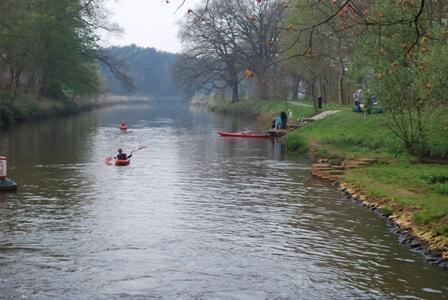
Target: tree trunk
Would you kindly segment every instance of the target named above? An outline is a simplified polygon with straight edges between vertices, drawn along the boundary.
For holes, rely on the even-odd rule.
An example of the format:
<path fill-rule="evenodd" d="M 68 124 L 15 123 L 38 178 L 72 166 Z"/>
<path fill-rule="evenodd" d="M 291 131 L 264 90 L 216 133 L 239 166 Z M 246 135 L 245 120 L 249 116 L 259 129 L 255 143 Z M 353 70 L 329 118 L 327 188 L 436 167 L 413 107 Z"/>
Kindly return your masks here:
<path fill-rule="evenodd" d="M 339 99 L 338 99 L 340 104 L 345 104 L 344 86 L 344 79 L 345 73 L 344 64 L 341 58 L 340 63 L 340 71 L 338 81 L 338 93 Z"/>
<path fill-rule="evenodd" d="M 296 76 L 293 75 L 292 77 L 291 90 L 291 99 L 293 100 L 297 100 L 298 98 L 299 85 L 300 81 L 298 80 Z"/>
<path fill-rule="evenodd" d="M 312 93 L 311 93 L 312 95 L 313 105 L 315 113 L 319 112 L 318 111 L 316 95 L 315 91 L 316 89 L 315 84 L 316 86 L 316 79 L 314 78 L 313 77 L 311 89 Z"/>
<path fill-rule="evenodd" d="M 230 87 L 232 92 L 232 96 L 231 101 L 233 103 L 239 102 L 240 101 L 239 96 L 239 88 L 238 81 L 233 81 Z"/>

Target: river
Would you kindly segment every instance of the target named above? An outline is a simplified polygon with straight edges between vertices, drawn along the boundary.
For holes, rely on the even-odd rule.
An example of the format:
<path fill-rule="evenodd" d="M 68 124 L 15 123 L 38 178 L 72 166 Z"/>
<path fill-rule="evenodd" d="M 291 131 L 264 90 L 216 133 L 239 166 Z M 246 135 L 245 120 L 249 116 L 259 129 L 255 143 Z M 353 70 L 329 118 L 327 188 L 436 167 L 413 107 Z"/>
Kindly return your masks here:
<path fill-rule="evenodd" d="M 329 183 L 312 177 L 309 158 L 288 153 L 280 140 L 219 137 L 216 130 L 237 131 L 250 126 L 255 133 L 264 130 L 251 121 L 217 115 L 181 104 L 149 105 L 111 106 L 78 115 L 3 126 L 0 131 L 0 154 L 8 158 L 8 177 L 18 184 L 17 192 L 0 192 L 0 299 L 227 299 L 448 299 L 448 271 L 427 264 L 422 256 L 403 245 L 381 217 L 352 200 Z M 105 158 L 115 155 L 119 146 L 128 154 L 135 149 L 130 165 L 123 167 L 105 164 Z M 128 130 L 124 134 L 117 128 L 121 120 L 127 120 Z"/>

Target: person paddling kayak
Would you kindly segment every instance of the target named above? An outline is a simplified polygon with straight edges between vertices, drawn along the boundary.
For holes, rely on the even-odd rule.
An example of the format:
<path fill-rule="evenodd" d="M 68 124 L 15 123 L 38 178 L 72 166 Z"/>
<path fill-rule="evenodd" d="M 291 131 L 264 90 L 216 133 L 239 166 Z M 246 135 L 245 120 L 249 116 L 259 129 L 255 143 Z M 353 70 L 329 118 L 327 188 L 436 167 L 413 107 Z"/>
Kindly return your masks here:
<path fill-rule="evenodd" d="M 118 153 L 115 158 L 115 159 L 124 160 L 128 158 L 131 158 L 132 156 L 132 155 L 131 153 L 128 157 L 126 154 L 127 153 L 123 153 L 121 148 L 118 148 Z"/>

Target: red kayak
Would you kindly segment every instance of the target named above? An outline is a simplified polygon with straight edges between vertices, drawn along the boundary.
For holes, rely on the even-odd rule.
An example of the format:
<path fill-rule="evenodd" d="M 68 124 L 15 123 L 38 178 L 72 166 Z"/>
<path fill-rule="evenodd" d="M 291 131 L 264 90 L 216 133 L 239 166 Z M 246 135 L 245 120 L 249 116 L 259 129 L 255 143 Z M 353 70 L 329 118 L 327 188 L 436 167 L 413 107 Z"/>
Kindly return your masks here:
<path fill-rule="evenodd" d="M 271 138 L 271 134 L 263 134 L 245 133 L 236 133 L 220 132 L 216 132 L 219 134 L 224 137 L 235 137 L 254 138 Z"/>
<path fill-rule="evenodd" d="M 130 163 L 130 159 L 128 158 L 124 159 L 116 159 L 115 161 L 115 165 L 119 166 L 123 166 L 131 164 Z"/>

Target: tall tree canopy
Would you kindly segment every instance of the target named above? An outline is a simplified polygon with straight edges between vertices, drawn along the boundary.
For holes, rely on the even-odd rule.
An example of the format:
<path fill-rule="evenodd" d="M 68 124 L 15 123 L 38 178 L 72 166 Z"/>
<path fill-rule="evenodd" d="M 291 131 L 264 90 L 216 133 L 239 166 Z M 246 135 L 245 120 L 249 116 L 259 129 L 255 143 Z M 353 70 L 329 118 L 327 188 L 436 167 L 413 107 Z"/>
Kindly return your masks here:
<path fill-rule="evenodd" d="M 11 92 L 14 97 L 18 91 L 28 94 L 33 94 L 36 98 L 43 97 L 51 97 L 59 99 L 69 96 L 93 95 L 99 91 L 99 74 L 97 70 L 96 60 L 98 56 L 99 43 L 98 29 L 114 31 L 118 28 L 111 24 L 107 23 L 107 13 L 102 6 L 102 0 L 1 0 L 0 5 L 0 23 L 2 30 L 0 30 L 0 88 Z"/>

